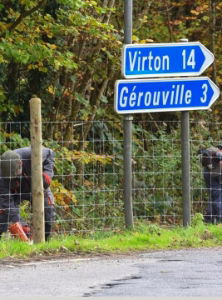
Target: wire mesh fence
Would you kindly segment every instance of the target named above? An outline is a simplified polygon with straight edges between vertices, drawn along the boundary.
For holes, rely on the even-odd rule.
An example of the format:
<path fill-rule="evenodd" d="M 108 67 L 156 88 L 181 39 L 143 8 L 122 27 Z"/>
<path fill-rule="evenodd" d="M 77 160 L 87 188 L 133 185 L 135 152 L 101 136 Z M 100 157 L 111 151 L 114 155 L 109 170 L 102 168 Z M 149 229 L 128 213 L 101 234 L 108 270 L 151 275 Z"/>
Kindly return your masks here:
<path fill-rule="evenodd" d="M 42 123 L 43 133 L 43 145 L 55 151 L 55 174 L 50 187 L 55 197 L 56 218 L 53 228 L 54 234 L 108 230 L 116 230 L 124 226 L 123 183 L 123 138 L 122 123 L 118 121 L 80 121 L 76 122 L 46 122 Z M 133 208 L 134 218 L 154 222 L 169 224 L 182 224 L 182 190 L 180 121 L 147 121 L 135 120 L 133 124 Z M 200 121 L 191 121 L 190 145 L 191 149 L 191 186 L 192 214 L 198 212 L 205 213 L 208 197 L 207 190 L 204 185 L 202 169 L 198 157 L 197 152 L 200 147 L 218 144 L 222 138 L 219 133 L 220 124 Z M 5 122 L 0 124 L 0 154 L 9 149 L 13 149 L 30 146 L 29 122 Z M 28 199 L 20 205 L 21 214 L 29 223 L 31 219 L 31 209 Z"/>

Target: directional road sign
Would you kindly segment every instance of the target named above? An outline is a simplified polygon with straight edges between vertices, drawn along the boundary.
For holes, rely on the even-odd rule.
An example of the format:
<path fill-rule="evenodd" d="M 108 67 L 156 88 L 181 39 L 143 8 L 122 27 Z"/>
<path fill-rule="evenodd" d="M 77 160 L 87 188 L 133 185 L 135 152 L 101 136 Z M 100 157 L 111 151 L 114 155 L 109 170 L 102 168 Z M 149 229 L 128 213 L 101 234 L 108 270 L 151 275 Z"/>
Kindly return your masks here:
<path fill-rule="evenodd" d="M 116 81 L 115 90 L 115 110 L 120 114 L 144 113 L 149 112 L 185 111 L 192 110 L 201 110 L 208 109 L 216 100 L 219 96 L 220 93 L 218 87 L 207 77 L 195 77 L 191 78 L 179 78 L 149 79 L 127 80 L 120 80 Z"/>
<path fill-rule="evenodd" d="M 122 73 L 125 78 L 143 78 L 152 77 L 187 76 L 197 76 L 203 73 L 206 68 L 214 62 L 214 55 L 203 45 L 199 42 L 190 42 L 186 43 L 171 43 L 149 44 L 132 44 L 123 46 L 122 59 Z"/>

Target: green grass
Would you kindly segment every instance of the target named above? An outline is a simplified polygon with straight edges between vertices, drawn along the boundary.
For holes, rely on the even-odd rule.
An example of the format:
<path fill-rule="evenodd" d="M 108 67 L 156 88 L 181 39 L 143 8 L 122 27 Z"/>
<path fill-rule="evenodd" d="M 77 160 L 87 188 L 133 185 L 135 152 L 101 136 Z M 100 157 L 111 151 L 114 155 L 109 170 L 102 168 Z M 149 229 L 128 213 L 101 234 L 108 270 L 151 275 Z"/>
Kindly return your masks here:
<path fill-rule="evenodd" d="M 0 258 L 5 258 L 9 257 L 18 258 L 23 258 L 38 257 L 44 255 L 55 255 L 67 253 L 80 254 L 89 253 L 93 254 L 102 253 L 129 253 L 133 251 L 139 251 L 163 249 L 172 249 L 204 247 L 213 247 L 222 245 L 222 224 L 214 225 L 207 225 L 203 223 L 201 214 L 197 214 L 192 221 L 192 226 L 185 228 L 179 226 L 172 228 L 163 227 L 148 223 L 136 223 L 134 230 L 123 230 L 119 232 L 101 232 L 88 235 L 83 237 L 75 235 L 60 236 L 52 238 L 49 242 L 30 245 L 30 244 L 13 239 L 9 239 L 3 238 L 0 242 Z"/>

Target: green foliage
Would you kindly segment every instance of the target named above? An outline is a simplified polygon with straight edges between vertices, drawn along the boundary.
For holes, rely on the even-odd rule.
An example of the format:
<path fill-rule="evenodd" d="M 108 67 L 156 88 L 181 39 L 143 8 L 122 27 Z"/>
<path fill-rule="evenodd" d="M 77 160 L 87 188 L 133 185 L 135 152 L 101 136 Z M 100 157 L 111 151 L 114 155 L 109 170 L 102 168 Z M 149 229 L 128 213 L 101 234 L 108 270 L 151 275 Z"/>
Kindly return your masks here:
<path fill-rule="evenodd" d="M 67 98 L 72 108 L 71 118 L 75 118 L 76 109 L 80 105 L 82 109 L 89 102 L 85 118 L 89 115 L 95 98 L 90 91 L 99 90 L 101 83 L 107 76 L 109 72 L 108 64 L 115 59 L 117 46 L 116 31 L 113 25 L 105 19 L 114 12 L 113 8 L 100 5 L 100 1 L 81 1 L 77 0 L 73 1 L 63 0 L 34 2 L 36 1 L 24 0 L 16 3 L 12 1 L 2 5 L 2 13 L 0 10 L 0 26 L 1 30 L 0 43 L 0 68 L 7 70 L 0 81 L 0 89 L 3 88 L 2 99 L 8 98 L 10 105 L 7 109 L 14 103 L 22 107 L 25 100 L 33 94 L 38 94 L 43 100 L 47 98 L 47 102 L 56 114 L 56 118 L 63 119 L 67 117 Z M 28 114 L 26 110 L 19 109 L 12 117 L 22 117 Z M 47 107 L 43 108 L 43 114 L 45 118 L 54 120 L 54 114 L 48 115 Z M 13 69 L 18 71 L 12 74 L 9 70 L 10 64 L 14 65 Z M 9 115 L 3 114 L 3 120 L 9 120 Z M 86 101 L 88 96 L 92 97 L 90 101 Z M 104 64 L 105 68 L 100 68 L 100 64 Z M 76 77 L 75 84 L 72 78 Z"/>
<path fill-rule="evenodd" d="M 194 227 L 203 225 L 204 218 L 202 214 L 200 213 L 196 213 L 193 217 L 192 219 L 191 226 L 195 226 Z"/>
<path fill-rule="evenodd" d="M 172 229 L 151 224 L 139 222 L 133 230 L 124 230 L 124 229 L 117 231 L 90 233 L 83 236 L 75 234 L 76 235 L 65 235 L 55 236 L 46 243 L 35 244 L 31 245 L 14 239 L 10 237 L 3 237 L 0 242 L 0 258 L 14 257 L 12 258 L 20 257 L 27 258 L 37 256 L 37 257 L 43 254 L 49 256 L 57 254 L 85 253 L 98 254 L 98 252 L 103 253 L 128 253 L 133 251 L 137 251 L 167 249 L 180 249 L 189 247 L 191 248 L 210 247 L 221 246 L 222 226 L 220 225 L 213 225 L 207 226 L 203 224 L 202 226 L 192 226 L 187 228 L 177 227 Z"/>
<path fill-rule="evenodd" d="M 181 186 L 181 152 L 180 143 L 178 143 L 179 135 L 179 129 L 172 130 L 172 132 L 168 132 L 163 123 L 162 129 L 159 128 L 159 132 L 155 135 L 147 130 L 143 129 L 139 126 L 135 126 L 134 131 L 135 136 L 134 141 L 134 169 L 135 173 L 134 180 L 134 188 L 138 190 L 134 193 L 135 209 L 136 216 L 154 216 L 161 218 L 163 216 L 181 215 L 181 190 L 175 187 Z M 144 152 L 144 142 L 140 139 L 141 135 L 149 143 L 149 147 Z"/>
<path fill-rule="evenodd" d="M 0 154 L 10 149 L 11 150 L 18 148 L 30 146 L 30 142 L 29 139 L 25 138 L 22 138 L 21 135 L 15 132 L 8 133 L 4 131 L 0 131 Z"/>
<path fill-rule="evenodd" d="M 4 120 L 27 118 L 27 108 L 25 104 L 33 93 L 41 97 L 44 103 L 43 108 L 43 114 L 44 118 L 51 121 L 68 119 L 73 120 L 79 119 L 90 120 L 106 116 L 113 103 L 113 83 L 120 75 L 120 58 L 123 39 L 123 2 L 118 0 L 115 6 L 111 1 L 77 0 L 34 1 L 28 0 L 2 2 L 0 8 L 0 72 L 2 76 L 0 80 L 0 106 L 5 113 L 0 117 Z M 170 1 L 152 1 L 148 3 L 138 2 L 134 3 L 134 13 L 133 42 L 139 43 L 179 41 L 180 38 L 186 37 L 191 41 L 199 40 L 209 48 L 214 47 L 217 69 L 217 81 L 221 85 L 221 61 L 220 32 L 220 18 L 222 5 L 216 0 L 214 11 L 210 2 L 206 0 L 200 0 L 193 2 L 169 0 Z M 216 117 L 220 119 L 219 108 L 215 113 Z M 211 75 L 213 70 L 211 67 L 207 72 Z M 160 114 L 156 114 L 154 118 L 162 118 Z M 115 118 L 113 112 L 110 117 Z"/>

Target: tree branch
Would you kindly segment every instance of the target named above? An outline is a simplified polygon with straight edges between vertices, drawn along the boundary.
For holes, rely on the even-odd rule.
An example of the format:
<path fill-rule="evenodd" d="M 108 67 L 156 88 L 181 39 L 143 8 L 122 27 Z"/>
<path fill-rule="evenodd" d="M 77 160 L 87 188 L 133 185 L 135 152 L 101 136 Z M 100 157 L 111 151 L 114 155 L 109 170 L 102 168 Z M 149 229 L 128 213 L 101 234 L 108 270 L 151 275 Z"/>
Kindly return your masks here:
<path fill-rule="evenodd" d="M 165 4 L 164 2 L 166 10 L 167 23 L 170 37 L 170 41 L 173 42 L 173 32 L 171 24 L 171 19 L 170 14 L 169 10 L 170 12 L 168 0 L 165 0 Z"/>
<path fill-rule="evenodd" d="M 8 29 L 11 33 L 22 21 L 22 20 L 28 16 L 29 16 L 43 6 L 46 2 L 46 0 L 41 0 L 37 5 L 29 10 L 25 11 L 23 11 L 20 15 L 15 21 L 15 22 L 10 25 Z"/>

